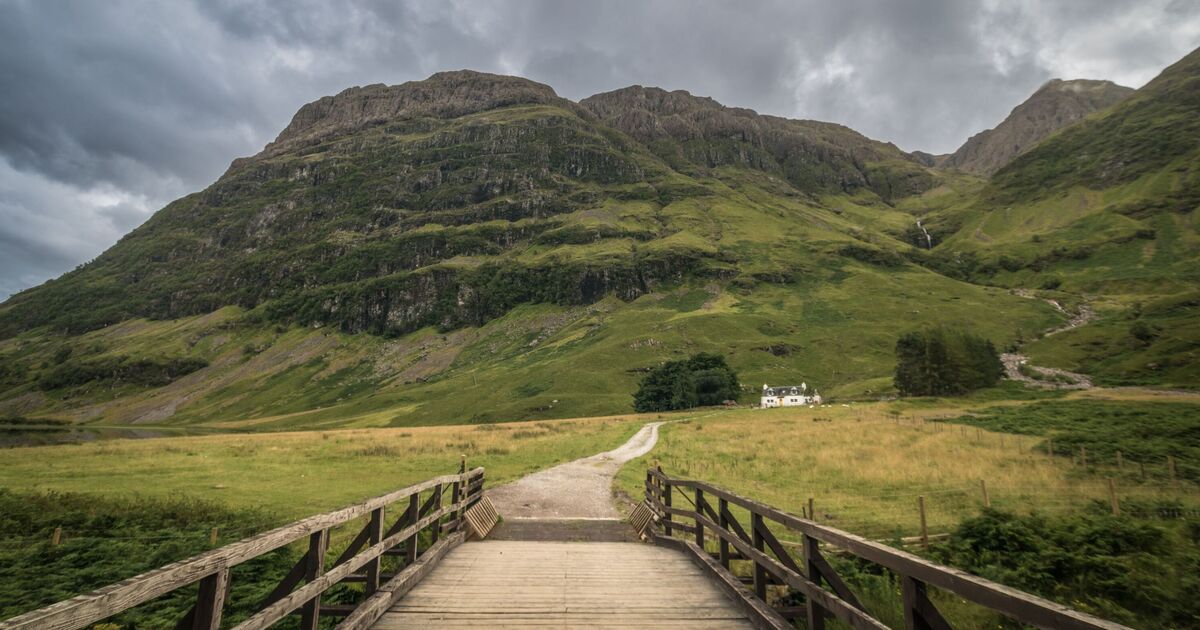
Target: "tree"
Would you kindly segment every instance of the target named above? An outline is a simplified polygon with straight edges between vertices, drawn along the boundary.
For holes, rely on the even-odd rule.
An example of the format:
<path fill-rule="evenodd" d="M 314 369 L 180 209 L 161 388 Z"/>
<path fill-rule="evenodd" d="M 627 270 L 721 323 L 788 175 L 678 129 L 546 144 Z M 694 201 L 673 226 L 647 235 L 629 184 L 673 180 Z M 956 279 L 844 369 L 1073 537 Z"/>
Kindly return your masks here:
<path fill-rule="evenodd" d="M 931 328 L 904 334 L 897 341 L 896 348 L 897 366 L 893 383 L 902 396 L 923 396 L 960 395 L 976 389 L 993 386 L 999 382 L 1004 372 L 998 353 L 990 341 L 964 331 L 939 328 Z"/>
<path fill-rule="evenodd" d="M 723 356 L 709 353 L 699 353 L 686 360 L 672 361 L 651 370 L 642 380 L 634 398 L 635 410 L 641 412 L 666 411 L 721 404 L 725 400 L 736 399 L 739 392 L 739 382 L 736 374 L 727 364 Z"/>

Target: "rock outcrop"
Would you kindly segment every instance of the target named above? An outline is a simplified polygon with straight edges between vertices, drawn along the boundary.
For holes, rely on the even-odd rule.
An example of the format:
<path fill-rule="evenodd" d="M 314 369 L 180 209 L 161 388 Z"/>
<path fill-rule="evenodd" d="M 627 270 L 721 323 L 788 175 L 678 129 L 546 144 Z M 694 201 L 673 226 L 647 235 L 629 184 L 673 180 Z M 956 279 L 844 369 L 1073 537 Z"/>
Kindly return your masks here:
<path fill-rule="evenodd" d="M 939 162 L 937 166 L 956 169 L 983 176 L 989 176 L 1032 148 L 1049 135 L 1090 115 L 1120 102 L 1132 94 L 1135 90 L 1108 81 L 1088 80 L 1065 80 L 1054 79 L 1045 84 L 1028 99 L 1013 109 L 1007 118 L 996 127 L 974 135 L 955 152 Z"/>

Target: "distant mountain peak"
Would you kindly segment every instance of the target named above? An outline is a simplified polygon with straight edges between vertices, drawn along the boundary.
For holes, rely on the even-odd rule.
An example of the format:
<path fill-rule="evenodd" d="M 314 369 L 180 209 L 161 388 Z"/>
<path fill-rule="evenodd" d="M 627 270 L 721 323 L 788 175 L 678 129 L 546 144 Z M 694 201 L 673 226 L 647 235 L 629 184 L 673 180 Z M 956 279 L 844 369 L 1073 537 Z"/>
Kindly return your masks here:
<path fill-rule="evenodd" d="M 573 109 L 577 107 L 569 100 L 559 97 L 551 87 L 525 78 L 487 73 L 469 70 L 439 72 L 424 80 L 407 82 L 399 85 L 374 84 L 346 89 L 336 95 L 324 97 L 300 107 L 290 123 L 266 149 L 265 153 L 274 153 L 284 147 L 350 131 L 390 120 L 401 120 L 422 117 L 448 119 L 506 106 L 525 104 L 552 104 Z"/>
<path fill-rule="evenodd" d="M 1134 90 L 1106 80 L 1077 79 L 1073 80 L 1052 79 L 1044 84 L 1025 101 L 1013 109 L 1007 118 L 994 128 L 975 134 L 956 151 L 940 162 L 940 166 L 958 169 L 980 175 L 990 176 L 1017 157 L 1031 149 L 1049 135 L 1098 111 L 1112 106 L 1128 97 Z"/>

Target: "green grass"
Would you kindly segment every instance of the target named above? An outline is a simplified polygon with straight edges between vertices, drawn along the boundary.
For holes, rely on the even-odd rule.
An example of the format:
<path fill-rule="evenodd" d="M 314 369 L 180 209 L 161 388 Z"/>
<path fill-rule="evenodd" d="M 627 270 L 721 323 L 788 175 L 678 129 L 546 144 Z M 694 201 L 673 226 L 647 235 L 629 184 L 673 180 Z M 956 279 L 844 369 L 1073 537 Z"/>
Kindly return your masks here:
<path fill-rule="evenodd" d="M 1128 479 L 1137 479 L 1143 474 L 1161 480 L 1168 476 L 1167 456 L 1174 457 L 1178 477 L 1200 483 L 1200 405 L 1188 402 L 1171 402 L 1062 400 L 1038 402 L 1018 407 L 1009 406 L 989 407 L 948 421 L 982 427 L 988 430 L 1050 437 L 1058 456 L 1078 458 L 1080 447 L 1086 449 L 1087 462 Z M 1118 450 L 1122 453 L 1125 470 L 1116 471 Z"/>
<path fill-rule="evenodd" d="M 456 470 L 463 455 L 470 467 L 484 466 L 489 487 L 558 463 L 612 449 L 627 440 L 645 422 L 645 417 L 625 417 L 471 426 L 164 438 L 4 449 L 0 457 L 0 619 L 18 614 L 208 550 L 211 528 L 218 528 L 218 544 L 225 544 L 304 517 L 331 510 Z M 226 618 L 235 621 L 250 614 L 302 553 L 303 541 L 233 569 L 233 590 Z M 160 627 L 172 625 L 194 602 L 194 587 L 138 607 L 111 621 L 130 627 Z M 363 525 L 359 520 L 337 528 L 331 535 L 334 556 Z M 353 588 L 340 587 L 324 599 L 330 603 L 353 601 Z M 52 547 L 48 541 L 55 527 L 62 528 L 62 545 Z"/>
<path fill-rule="evenodd" d="M 0 601 L 0 620 L 26 612 L 211 549 L 210 538 L 212 528 L 218 528 L 218 544 L 225 544 L 270 527 L 273 520 L 269 514 L 250 507 L 232 509 L 217 503 L 187 498 L 106 497 L 71 493 L 19 493 L 0 489 Z M 235 569 L 226 610 L 226 621 L 234 622 L 246 618 L 291 567 L 299 553 L 288 548 L 267 554 Z M 173 626 L 195 602 L 194 586 L 148 602 L 109 620 L 122 627 L 149 628 Z M 50 544 L 55 527 L 63 530 L 59 546 Z"/>
<path fill-rule="evenodd" d="M 16 491 L 54 491 L 167 499 L 182 496 L 217 502 L 235 509 L 257 507 L 273 515 L 280 523 L 343 506 L 439 475 L 455 471 L 463 454 L 471 467 L 485 466 L 489 484 L 501 483 L 542 468 L 614 448 L 630 437 L 645 421 L 645 417 L 631 416 L 563 421 L 401 429 L 369 429 L 249 435 L 243 434 L 129 440 L 0 450 L 0 487 Z"/>
<path fill-rule="evenodd" d="M 1138 628 L 1186 627 L 1196 610 L 1190 594 L 1198 548 L 1200 493 L 1194 479 L 1173 486 L 1159 474 L 1141 480 L 1135 470 L 1117 471 L 1101 445 L 1135 439 L 1150 454 L 1160 446 L 1190 443 L 1200 404 L 1112 401 L 1040 399 L 1004 400 L 1003 391 L 970 399 L 926 399 L 903 404 L 851 404 L 805 409 L 738 410 L 665 426 L 655 451 L 623 467 L 616 482 L 621 491 L 641 497 L 646 466 L 660 464 L 668 475 L 707 481 L 795 514 L 803 513 L 812 497 L 817 521 L 891 544 L 920 532 L 919 496 L 924 499 L 929 532 L 952 534 L 928 550 L 908 549 L 931 558 Z M 899 581 L 865 563 L 833 554 L 830 559 L 875 616 L 891 624 L 903 625 Z M 933 600 L 957 628 L 1009 627 L 997 615 L 958 597 L 932 589 Z M 1089 434 L 1099 459 L 1086 468 L 1046 455 L 1042 426 L 1064 426 L 1044 431 L 1065 448 Z M 1107 477 L 1115 477 L 1123 515 L 1110 517 Z M 979 480 L 986 482 L 991 510 L 985 510 Z M 781 539 L 796 541 L 795 533 L 775 527 Z M 735 508 L 735 515 L 747 525 L 749 516 Z M 675 502 L 689 508 L 687 500 L 677 496 Z M 957 422 L 983 425 L 986 430 Z"/>

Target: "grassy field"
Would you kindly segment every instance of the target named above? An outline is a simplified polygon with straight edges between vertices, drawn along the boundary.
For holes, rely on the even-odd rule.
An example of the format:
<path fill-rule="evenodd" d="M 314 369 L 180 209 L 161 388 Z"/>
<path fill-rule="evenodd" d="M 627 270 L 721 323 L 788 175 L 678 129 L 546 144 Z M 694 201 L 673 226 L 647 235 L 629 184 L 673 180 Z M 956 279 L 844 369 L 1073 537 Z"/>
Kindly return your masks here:
<path fill-rule="evenodd" d="M 919 534 L 918 496 L 925 497 L 929 532 L 947 532 L 983 507 L 981 481 L 986 484 L 991 507 L 1025 513 L 1074 514 L 1097 501 L 1108 503 L 1107 477 L 1118 477 L 1118 494 L 1122 501 L 1154 503 L 1179 499 L 1194 508 L 1200 506 L 1196 485 L 1186 481 L 1176 488 L 1156 474 L 1143 482 L 1128 469 L 1119 475 L 1111 459 L 1091 461 L 1086 469 L 1063 456 L 1048 457 L 1041 436 L 1011 434 L 932 420 L 960 416 L 964 410 L 962 403 L 933 402 L 895 406 L 879 404 L 793 409 L 739 410 L 667 426 L 654 452 L 625 466 L 617 480 L 621 490 L 640 498 L 645 468 L 657 462 L 671 475 L 703 479 L 799 515 L 813 497 L 818 521 L 870 537 L 888 539 Z M 1092 405 L 1096 402 L 1037 403 L 1009 401 L 1018 417 L 1031 404 Z M 1184 404 L 1193 421 L 1200 416 L 1200 405 Z"/>
<path fill-rule="evenodd" d="M 613 448 L 626 441 L 648 418 L 621 416 L 559 421 L 401 429 L 358 429 L 320 432 L 194 436 L 3 449 L 0 454 L 0 618 L 15 615 L 207 550 L 211 528 L 218 528 L 217 544 L 225 544 L 287 522 L 337 508 L 455 470 L 464 454 L 470 467 L 485 466 L 490 486 L 555 464 Z M 235 571 L 230 620 L 246 617 L 301 553 L 301 542 L 241 566 Z M 123 627 L 162 627 L 182 615 L 195 597 L 186 589 L 128 612 L 116 620 Z M 339 551 L 363 524 L 355 522 L 333 530 L 331 548 Z M 62 528 L 62 544 L 53 547 L 48 542 L 55 527 Z M 350 596 L 351 586 L 330 594 L 330 602 Z"/>
<path fill-rule="evenodd" d="M 798 409 L 740 410 L 687 420 L 664 427 L 658 447 L 650 454 L 623 467 L 616 482 L 622 492 L 641 497 L 646 466 L 659 464 L 672 476 L 705 480 L 796 514 L 804 514 L 811 497 L 816 521 L 891 544 L 920 534 L 919 497 L 924 499 L 929 534 L 936 538 L 928 550 L 910 544 L 910 549 L 933 559 L 1140 629 L 1191 627 L 1200 613 L 1191 594 L 1198 583 L 1193 574 L 1200 559 L 1200 490 L 1194 480 L 1169 481 L 1162 470 L 1142 477 L 1128 461 L 1120 471 L 1103 444 L 1116 443 L 1150 461 L 1167 441 L 1187 460 L 1200 444 L 1200 396 L 1166 396 L 1142 392 L 1026 392 L 1025 399 L 1006 399 L 1003 392 L 982 392 L 966 400 L 917 399 L 900 402 Z M 830 559 L 871 611 L 891 627 L 904 627 L 897 580 L 847 556 Z M 933 589 L 933 600 L 956 628 L 1018 627 L 956 596 Z M 1085 466 L 1071 459 L 1065 451 L 1090 443 L 1096 455 Z M 1122 515 L 1112 516 L 1108 483 L 1113 478 Z M 1063 445 L 1053 457 L 1045 450 L 1048 437 Z M 798 542 L 795 533 L 774 527 L 781 540 Z M 748 526 L 748 515 L 735 508 L 734 514 Z M 675 503 L 687 509 L 689 500 L 677 495 Z M 747 562 L 734 568 L 748 575 Z"/>
<path fill-rule="evenodd" d="M 645 421 L 645 417 L 621 416 L 551 422 L 529 422 L 492 425 L 350 430 L 265 434 L 238 434 L 138 440 L 113 440 L 95 443 L 0 450 L 0 487 L 18 491 L 50 491 L 158 498 L 185 496 L 219 502 L 232 508 L 261 508 L 282 522 L 336 508 L 458 469 L 460 455 L 466 455 L 468 467 L 485 466 L 490 486 L 548 466 L 613 448 L 629 438 Z"/>

